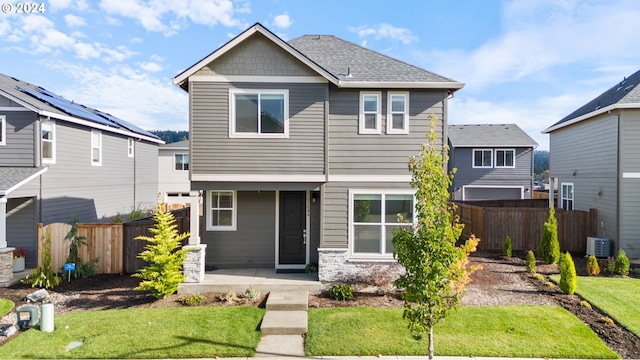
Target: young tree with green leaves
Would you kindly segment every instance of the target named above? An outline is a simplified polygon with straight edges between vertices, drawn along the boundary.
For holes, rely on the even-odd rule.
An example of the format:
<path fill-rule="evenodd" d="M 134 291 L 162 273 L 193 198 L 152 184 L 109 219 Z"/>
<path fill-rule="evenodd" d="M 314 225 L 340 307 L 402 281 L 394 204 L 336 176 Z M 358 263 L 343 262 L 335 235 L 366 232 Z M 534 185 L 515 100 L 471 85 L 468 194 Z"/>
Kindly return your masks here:
<path fill-rule="evenodd" d="M 156 299 L 164 298 L 176 292 L 185 278 L 183 271 L 183 263 L 186 253 L 185 249 L 180 249 L 183 240 L 189 236 L 189 233 L 178 234 L 177 227 L 174 216 L 171 212 L 166 212 L 159 208 L 154 216 L 156 224 L 148 230 L 154 235 L 153 237 L 143 236 L 139 236 L 134 239 L 147 241 L 148 243 L 138 257 L 150 263 L 132 276 L 143 279 L 136 290 L 149 290 Z"/>
<path fill-rule="evenodd" d="M 416 190 L 416 221 L 413 227 L 399 227 L 395 229 L 393 238 L 394 256 L 405 269 L 405 273 L 394 282 L 395 286 L 404 290 L 403 295 L 405 302 L 403 316 L 409 322 L 408 327 L 413 336 L 420 337 L 424 332 L 428 333 L 430 359 L 434 357 L 433 327 L 460 303 L 464 290 L 464 285 L 470 281 L 469 274 L 472 270 L 468 265 L 467 255 L 475 249 L 478 239 L 473 237 L 463 246 L 457 247 L 456 243 L 464 226 L 454 214 L 454 208 L 449 202 L 449 189 L 453 175 L 447 174 L 444 167 L 448 159 L 448 147 L 441 150 L 435 128 L 437 118 L 431 114 L 431 129 L 428 135 L 428 143 L 422 145 L 419 158 L 412 156 L 409 160 L 409 169 L 412 174 L 411 186 Z"/>

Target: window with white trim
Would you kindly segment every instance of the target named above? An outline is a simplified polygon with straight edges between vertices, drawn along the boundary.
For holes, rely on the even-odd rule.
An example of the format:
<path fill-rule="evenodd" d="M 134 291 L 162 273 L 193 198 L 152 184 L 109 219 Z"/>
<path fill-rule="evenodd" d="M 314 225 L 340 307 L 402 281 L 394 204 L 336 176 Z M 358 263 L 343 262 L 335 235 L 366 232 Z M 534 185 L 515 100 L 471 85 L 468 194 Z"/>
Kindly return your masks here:
<path fill-rule="evenodd" d="M 55 130 L 55 123 L 52 121 L 42 121 L 40 126 L 41 128 L 41 154 L 42 162 L 51 164 L 55 162 L 56 157 Z"/>
<path fill-rule="evenodd" d="M 134 139 L 132 138 L 128 138 L 127 143 L 127 151 L 128 157 L 134 157 Z"/>
<path fill-rule="evenodd" d="M 561 183 L 561 205 L 562 209 L 569 211 L 574 209 L 574 183 Z"/>
<path fill-rule="evenodd" d="M 414 192 L 387 192 L 351 191 L 350 196 L 350 207 L 349 222 L 351 250 L 354 256 L 376 256 L 391 257 L 394 249 L 392 242 L 393 230 L 398 227 L 410 227 L 414 221 Z M 400 222 L 397 215 L 402 215 L 406 222 Z"/>
<path fill-rule="evenodd" d="M 511 168 L 515 167 L 515 149 L 495 149 L 495 168 Z"/>
<path fill-rule="evenodd" d="M 206 225 L 208 231 L 236 231 L 237 213 L 237 191 L 208 190 L 207 193 L 207 204 L 206 215 L 207 221 Z"/>
<path fill-rule="evenodd" d="M 473 149 L 473 161 L 472 168 L 493 168 L 493 149 Z"/>
<path fill-rule="evenodd" d="M 101 166 L 102 160 L 102 131 L 93 129 L 91 131 L 91 164 L 94 166 Z"/>
<path fill-rule="evenodd" d="M 381 129 L 380 119 L 381 117 L 381 92 L 362 92 L 360 95 L 359 134 L 381 134 Z"/>
<path fill-rule="evenodd" d="M 387 116 L 387 134 L 409 134 L 409 92 L 388 92 L 388 102 L 387 107 L 388 111 Z"/>
<path fill-rule="evenodd" d="M 230 118 L 229 125 L 230 137 L 288 137 L 289 133 L 289 118 L 288 90 L 258 90 L 230 89 L 229 94 L 230 102 L 229 106 L 230 110 Z"/>
<path fill-rule="evenodd" d="M 189 169 L 189 154 L 187 153 L 174 153 L 174 170 L 177 171 L 188 171 Z"/>
<path fill-rule="evenodd" d="M 0 145 L 6 145 L 6 116 L 2 115 L 0 115 Z"/>

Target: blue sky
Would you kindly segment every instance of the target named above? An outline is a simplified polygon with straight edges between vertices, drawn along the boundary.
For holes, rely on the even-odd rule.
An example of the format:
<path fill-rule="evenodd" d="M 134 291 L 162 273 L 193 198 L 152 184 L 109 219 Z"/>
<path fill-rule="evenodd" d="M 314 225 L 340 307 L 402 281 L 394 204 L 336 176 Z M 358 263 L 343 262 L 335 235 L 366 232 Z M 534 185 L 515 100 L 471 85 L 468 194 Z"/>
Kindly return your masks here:
<path fill-rule="evenodd" d="M 0 72 L 42 86 L 71 100 L 106 111 L 149 130 L 188 130 L 188 95 L 170 82 L 172 78 L 207 55 L 254 23 L 260 22 L 286 41 L 307 34 L 331 34 L 467 84 L 450 102 L 450 124 L 516 123 L 540 144 L 539 149 L 548 150 L 548 136 L 541 131 L 640 68 L 640 0 L 577 1 L 571 0 L 450 0 L 395 1 L 361 0 L 155 0 L 51 0 L 35 3 L 44 5 L 44 11 L 30 14 L 18 13 L 18 2 L 5 0 L 0 15 Z"/>

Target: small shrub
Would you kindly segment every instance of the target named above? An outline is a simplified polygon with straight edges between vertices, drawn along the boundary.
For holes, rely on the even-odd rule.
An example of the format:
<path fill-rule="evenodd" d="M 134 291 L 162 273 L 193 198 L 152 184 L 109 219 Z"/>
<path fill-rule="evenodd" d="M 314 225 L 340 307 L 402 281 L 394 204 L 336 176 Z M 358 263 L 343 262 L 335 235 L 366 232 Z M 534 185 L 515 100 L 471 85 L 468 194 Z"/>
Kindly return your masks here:
<path fill-rule="evenodd" d="M 588 260 L 587 265 L 587 271 L 588 275 L 593 276 L 597 276 L 599 275 L 601 270 L 596 257 L 594 256 L 596 255 L 591 255 Z"/>
<path fill-rule="evenodd" d="M 528 273 L 535 274 L 536 272 L 536 259 L 534 254 L 533 251 L 529 250 L 526 255 L 525 266 L 526 266 L 526 270 Z"/>
<path fill-rule="evenodd" d="M 614 266 L 613 273 L 617 275 L 627 276 L 629 274 L 630 264 L 629 260 L 624 250 L 620 249 L 618 253 L 618 256 L 614 263 Z"/>
<path fill-rule="evenodd" d="M 62 278 L 53 270 L 51 254 L 51 242 L 50 235 L 45 234 L 42 239 L 42 266 L 31 270 L 27 277 L 20 282 L 31 285 L 31 287 L 38 287 L 47 289 L 51 289 L 60 284 Z"/>
<path fill-rule="evenodd" d="M 318 265 L 316 262 L 312 262 L 308 264 L 307 264 L 305 268 L 305 273 L 309 274 L 316 273 L 318 270 Z"/>
<path fill-rule="evenodd" d="M 203 303 L 206 298 L 204 295 L 200 294 L 187 294 L 180 296 L 176 301 L 185 306 L 194 306 Z"/>
<path fill-rule="evenodd" d="M 549 281 L 548 283 L 547 281 L 545 285 L 548 287 L 550 287 L 550 288 L 555 286 L 555 284 L 553 282 Z"/>
<path fill-rule="evenodd" d="M 544 230 L 538 249 L 538 257 L 545 261 L 548 264 L 553 264 L 559 262 L 560 253 L 558 236 L 557 231 L 557 220 L 555 217 L 555 211 L 552 206 L 549 210 L 549 216 L 547 220 L 544 224 Z"/>
<path fill-rule="evenodd" d="M 574 262 L 569 252 L 565 252 L 567 253 L 561 257 L 560 268 L 560 277 L 559 286 L 562 291 L 566 294 L 570 295 L 574 294 L 577 286 L 577 276 Z"/>
<path fill-rule="evenodd" d="M 353 300 L 353 293 L 352 288 L 349 284 L 339 283 L 332 286 L 329 291 L 329 296 L 333 299 L 342 301 L 347 300 Z"/>
<path fill-rule="evenodd" d="M 133 208 L 131 212 L 128 217 L 128 221 L 132 221 L 148 217 L 152 212 L 148 210 L 146 210 L 139 208 Z"/>
<path fill-rule="evenodd" d="M 537 273 L 533 275 L 533 278 L 539 281 L 544 281 L 545 279 L 543 275 L 538 273 Z"/>
<path fill-rule="evenodd" d="M 124 217 L 118 212 L 116 215 L 111 218 L 111 222 L 116 223 L 123 223 L 124 221 Z"/>
<path fill-rule="evenodd" d="M 252 285 L 247 289 L 246 289 L 243 295 L 245 299 L 249 300 L 250 301 L 256 300 L 260 298 L 262 294 L 257 288 Z"/>
<path fill-rule="evenodd" d="M 600 322 L 609 325 L 614 325 L 614 320 L 609 317 L 605 317 L 607 316 L 600 318 Z"/>
<path fill-rule="evenodd" d="M 608 257 L 605 266 L 606 271 L 611 274 L 614 274 L 615 264 L 616 258 L 614 257 Z"/>
<path fill-rule="evenodd" d="M 512 257 L 512 244 L 511 239 L 509 235 L 508 234 L 505 238 L 503 245 L 502 250 L 503 255 L 509 258 Z"/>
<path fill-rule="evenodd" d="M 592 307 L 590 303 L 584 300 L 583 299 L 580 303 L 581 306 L 584 307 L 591 309 Z"/>
<path fill-rule="evenodd" d="M 237 299 L 236 292 L 231 289 L 229 289 L 229 290 L 220 295 L 219 298 L 222 301 L 226 303 L 230 303 Z"/>

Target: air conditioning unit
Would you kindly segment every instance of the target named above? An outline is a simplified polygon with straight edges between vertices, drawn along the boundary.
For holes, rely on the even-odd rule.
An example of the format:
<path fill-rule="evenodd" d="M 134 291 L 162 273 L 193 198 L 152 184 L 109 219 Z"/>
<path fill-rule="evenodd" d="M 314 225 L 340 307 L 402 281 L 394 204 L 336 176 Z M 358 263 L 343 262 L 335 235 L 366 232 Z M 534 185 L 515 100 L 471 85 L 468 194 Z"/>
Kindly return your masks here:
<path fill-rule="evenodd" d="M 606 238 L 598 237 L 587 237 L 587 256 L 593 255 L 599 258 L 606 258 L 610 256 L 610 250 L 611 246 L 610 243 L 610 239 Z"/>

